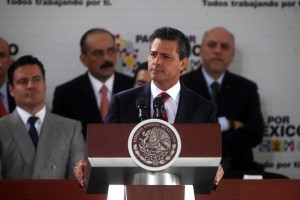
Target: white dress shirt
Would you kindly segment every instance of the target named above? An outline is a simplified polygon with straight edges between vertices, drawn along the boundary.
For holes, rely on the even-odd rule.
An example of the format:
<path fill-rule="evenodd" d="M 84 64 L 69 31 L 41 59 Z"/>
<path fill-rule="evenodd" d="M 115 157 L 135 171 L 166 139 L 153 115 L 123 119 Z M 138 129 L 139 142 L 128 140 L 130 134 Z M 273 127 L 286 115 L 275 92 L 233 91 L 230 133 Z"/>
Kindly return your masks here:
<path fill-rule="evenodd" d="M 211 77 L 210 76 L 205 70 L 203 67 L 201 69 L 203 74 L 208 87 L 208 89 L 210 93 L 211 96 L 212 92 L 212 88 L 209 86 L 215 81 L 217 81 L 219 84 L 221 89 L 221 87 L 224 77 L 224 73 L 219 79 L 215 80 Z M 225 116 L 220 116 L 222 117 L 218 117 L 218 121 L 221 126 L 221 131 L 223 132 L 229 130 L 229 125 Z"/>
<path fill-rule="evenodd" d="M 46 113 L 46 107 L 44 106 L 35 116 L 39 118 L 35 123 L 35 126 L 37 130 L 38 134 L 39 137 L 40 135 L 41 129 Z M 25 125 L 27 129 L 28 132 L 30 127 L 30 126 L 28 122 L 29 117 L 33 116 L 21 108 L 17 106 L 16 108 L 18 113 Z"/>
<path fill-rule="evenodd" d="M 154 98 L 162 92 L 165 92 L 169 94 L 170 98 L 165 102 L 164 106 L 168 116 L 168 122 L 172 124 L 174 123 L 176 115 L 178 108 L 180 94 L 180 90 L 181 86 L 179 81 L 172 87 L 166 91 L 164 91 L 160 90 L 151 80 L 151 117 L 153 116 L 154 112 L 153 106 L 153 102 Z"/>
<path fill-rule="evenodd" d="M 99 92 L 103 85 L 105 84 L 106 88 L 107 86 L 108 91 L 107 92 L 107 96 L 110 103 L 113 91 L 113 85 L 115 76 L 114 74 L 104 83 L 100 81 L 93 76 L 92 76 L 90 72 L 88 72 L 88 75 L 92 85 L 93 90 L 95 95 L 99 110 L 100 110 L 101 100 L 101 93 Z"/>

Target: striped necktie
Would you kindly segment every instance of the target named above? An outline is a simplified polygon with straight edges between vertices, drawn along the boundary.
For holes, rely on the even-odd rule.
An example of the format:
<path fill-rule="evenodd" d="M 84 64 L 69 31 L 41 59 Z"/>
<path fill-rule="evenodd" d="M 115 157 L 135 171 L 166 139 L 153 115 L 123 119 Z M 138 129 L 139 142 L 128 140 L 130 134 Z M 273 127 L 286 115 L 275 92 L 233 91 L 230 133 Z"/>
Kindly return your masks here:
<path fill-rule="evenodd" d="M 168 93 L 164 92 L 162 92 L 155 98 L 160 98 L 164 105 L 165 105 L 165 101 L 166 103 L 170 97 Z M 166 122 L 167 120 L 168 122 L 168 116 L 166 111 L 165 108 L 164 108 L 162 112 L 163 116 Z M 157 115 L 155 110 L 154 113 L 154 117 Z"/>

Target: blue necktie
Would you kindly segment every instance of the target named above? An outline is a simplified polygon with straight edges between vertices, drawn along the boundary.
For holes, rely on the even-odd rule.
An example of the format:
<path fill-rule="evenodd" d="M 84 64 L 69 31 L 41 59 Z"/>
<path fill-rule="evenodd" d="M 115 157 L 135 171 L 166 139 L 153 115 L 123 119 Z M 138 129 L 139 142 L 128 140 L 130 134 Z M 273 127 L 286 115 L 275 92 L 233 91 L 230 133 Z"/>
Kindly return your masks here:
<path fill-rule="evenodd" d="M 28 131 L 34 145 L 35 149 L 37 148 L 38 140 L 38 133 L 36 128 L 35 127 L 35 123 L 39 118 L 34 116 L 30 116 L 32 117 L 29 117 L 28 122 L 30 126 L 29 131 Z"/>

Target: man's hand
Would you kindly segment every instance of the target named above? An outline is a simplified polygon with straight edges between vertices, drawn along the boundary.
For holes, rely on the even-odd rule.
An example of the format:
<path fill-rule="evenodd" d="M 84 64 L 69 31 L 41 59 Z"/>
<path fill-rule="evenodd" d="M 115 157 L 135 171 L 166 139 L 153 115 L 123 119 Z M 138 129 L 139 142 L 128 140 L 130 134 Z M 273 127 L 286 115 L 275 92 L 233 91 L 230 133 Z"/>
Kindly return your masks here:
<path fill-rule="evenodd" d="M 224 173 L 223 169 L 221 165 L 219 165 L 218 168 L 217 172 L 215 177 L 214 184 L 217 186 L 221 180 L 224 174 Z"/>
<path fill-rule="evenodd" d="M 234 123 L 234 129 L 236 130 L 244 126 L 244 125 L 245 124 L 240 121 L 235 120 L 233 121 Z"/>
<path fill-rule="evenodd" d="M 81 160 L 75 165 L 74 169 L 74 173 L 76 178 L 82 187 L 86 184 L 86 181 L 84 177 L 84 172 L 86 168 L 87 164 L 87 161 L 85 160 Z M 224 174 L 224 173 L 223 169 L 221 165 L 219 165 L 218 168 L 215 178 L 214 183 L 216 185 L 218 185 L 222 178 Z"/>
<path fill-rule="evenodd" d="M 74 173 L 76 178 L 82 187 L 86 184 L 86 181 L 84 177 L 84 172 L 86 168 L 87 164 L 87 161 L 85 160 L 81 160 L 77 163 L 76 164 L 74 168 Z"/>
<path fill-rule="evenodd" d="M 234 120 L 226 118 L 228 125 L 230 130 L 236 130 L 242 128 L 244 125 L 245 124 L 240 121 L 236 120 Z"/>

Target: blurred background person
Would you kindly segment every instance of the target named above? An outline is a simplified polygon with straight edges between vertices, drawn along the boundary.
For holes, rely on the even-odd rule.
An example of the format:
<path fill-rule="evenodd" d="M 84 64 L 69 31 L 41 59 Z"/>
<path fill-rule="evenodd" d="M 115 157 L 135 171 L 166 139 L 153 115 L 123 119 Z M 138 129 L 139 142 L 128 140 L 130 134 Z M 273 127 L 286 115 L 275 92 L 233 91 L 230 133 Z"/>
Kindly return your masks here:
<path fill-rule="evenodd" d="M 86 136 L 87 123 L 102 123 L 105 119 L 111 97 L 114 94 L 133 87 L 133 78 L 120 73 L 116 72 L 116 68 L 117 54 L 114 35 L 107 30 L 100 28 L 93 28 L 84 33 L 80 41 L 81 54 L 80 59 L 83 65 L 88 69 L 87 72 L 55 88 L 54 94 L 52 112 L 63 116 L 81 121 L 83 128 L 84 139 Z"/>
<path fill-rule="evenodd" d="M 143 63 L 139 65 L 134 74 L 134 87 L 138 87 L 143 85 L 151 81 L 151 77 L 148 70 L 148 62 L 143 62 Z"/>
<path fill-rule="evenodd" d="M 234 58 L 235 52 L 235 42 L 234 35 L 226 29 L 222 27 L 216 27 L 204 33 L 200 50 L 200 56 L 202 59 L 202 63 L 201 67 L 194 71 L 188 73 L 181 76 L 181 81 L 189 88 L 198 94 L 215 103 L 218 109 L 218 120 L 221 125 L 222 135 L 222 140 L 223 156 L 222 163 L 224 170 L 241 172 L 242 175 L 244 172 L 263 173 L 263 166 L 254 161 L 252 149 L 262 141 L 264 128 L 263 118 L 257 84 L 252 81 L 229 71 L 228 69 Z M 229 174 L 226 172 L 225 177 Z"/>
<path fill-rule="evenodd" d="M 13 98 L 10 94 L 9 91 L 8 86 L 7 75 L 7 71 L 10 66 L 12 62 L 11 55 L 10 57 L 9 45 L 6 40 L 1 37 L 0 38 L 0 118 L 6 115 L 14 110 L 15 106 L 15 102 Z"/>

